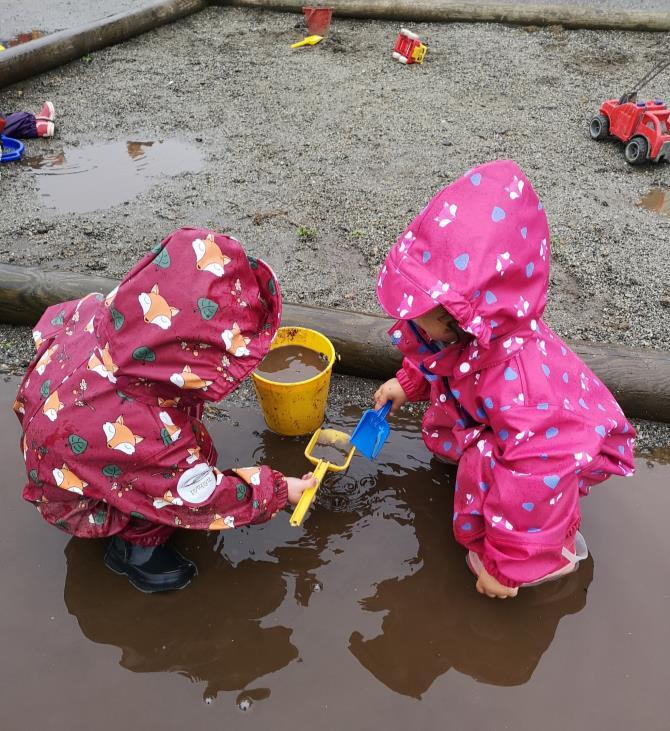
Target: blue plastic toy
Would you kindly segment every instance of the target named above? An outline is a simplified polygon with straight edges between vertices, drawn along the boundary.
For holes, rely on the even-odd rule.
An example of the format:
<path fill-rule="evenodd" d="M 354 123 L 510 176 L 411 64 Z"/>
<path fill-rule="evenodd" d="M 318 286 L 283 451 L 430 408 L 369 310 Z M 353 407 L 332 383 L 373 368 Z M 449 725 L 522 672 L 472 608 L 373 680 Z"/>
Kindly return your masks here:
<path fill-rule="evenodd" d="M 355 429 L 350 439 L 350 443 L 354 445 L 361 453 L 369 459 L 374 460 L 377 456 L 388 437 L 390 432 L 390 427 L 386 419 L 392 405 L 392 401 L 387 401 L 382 408 L 377 411 L 370 409 L 365 412 Z"/>
<path fill-rule="evenodd" d="M 0 158 L 0 162 L 7 163 L 20 160 L 23 154 L 25 147 L 21 141 L 1 135 L 2 157 Z"/>

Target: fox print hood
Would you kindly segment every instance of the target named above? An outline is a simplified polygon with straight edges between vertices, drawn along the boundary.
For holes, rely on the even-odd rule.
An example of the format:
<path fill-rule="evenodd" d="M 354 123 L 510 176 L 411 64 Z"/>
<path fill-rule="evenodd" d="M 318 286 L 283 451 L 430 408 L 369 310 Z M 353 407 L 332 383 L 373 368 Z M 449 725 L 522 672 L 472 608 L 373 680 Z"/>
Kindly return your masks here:
<path fill-rule="evenodd" d="M 496 161 L 476 167 L 438 193 L 410 224 L 387 256 L 378 279 L 377 296 L 384 310 L 396 320 L 411 320 L 441 304 L 456 320 L 461 328 L 475 337 L 480 350 L 488 348 L 492 341 L 513 336 L 523 336 L 536 329 L 545 307 L 549 273 L 549 232 L 545 213 L 529 181 L 519 167 L 513 161 Z"/>
<path fill-rule="evenodd" d="M 88 366 L 133 392 L 149 388 L 152 395 L 169 402 L 217 401 L 237 388 L 267 353 L 281 319 L 281 298 L 277 278 L 264 262 L 247 256 L 236 239 L 206 230 L 185 228 L 174 232 L 136 264 L 120 284 L 105 297 L 90 325 L 95 332 L 100 349 Z"/>

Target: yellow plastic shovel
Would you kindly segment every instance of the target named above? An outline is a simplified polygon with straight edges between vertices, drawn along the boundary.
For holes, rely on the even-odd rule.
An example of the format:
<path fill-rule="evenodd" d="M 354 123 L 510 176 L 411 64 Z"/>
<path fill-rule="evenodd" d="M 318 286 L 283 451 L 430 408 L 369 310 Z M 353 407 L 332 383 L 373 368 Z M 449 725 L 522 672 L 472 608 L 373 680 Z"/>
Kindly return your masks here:
<path fill-rule="evenodd" d="M 291 44 L 291 48 L 297 48 L 307 46 L 311 46 L 315 45 L 321 41 L 324 37 L 317 35 L 311 35 L 306 37 L 302 40 L 293 44 Z"/>
<path fill-rule="evenodd" d="M 313 476 L 317 481 L 316 486 L 304 491 L 290 518 L 290 524 L 295 527 L 300 526 L 315 497 L 322 480 L 328 471 L 339 472 L 347 471 L 355 451 L 355 447 L 350 444 L 350 438 L 348 434 L 334 429 L 318 429 L 313 435 L 304 452 L 308 460 L 315 465 Z"/>

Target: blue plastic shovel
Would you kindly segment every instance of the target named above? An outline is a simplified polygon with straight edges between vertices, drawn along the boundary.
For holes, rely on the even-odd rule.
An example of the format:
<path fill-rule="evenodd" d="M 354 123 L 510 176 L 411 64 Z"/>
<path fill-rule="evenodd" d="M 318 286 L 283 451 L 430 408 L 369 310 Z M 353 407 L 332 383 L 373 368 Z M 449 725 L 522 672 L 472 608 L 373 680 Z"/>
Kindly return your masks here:
<path fill-rule="evenodd" d="M 367 458 L 373 460 L 377 457 L 390 432 L 390 427 L 386 419 L 392 405 L 392 401 L 387 401 L 382 408 L 377 411 L 370 409 L 365 412 L 355 429 L 350 439 L 350 443 Z"/>

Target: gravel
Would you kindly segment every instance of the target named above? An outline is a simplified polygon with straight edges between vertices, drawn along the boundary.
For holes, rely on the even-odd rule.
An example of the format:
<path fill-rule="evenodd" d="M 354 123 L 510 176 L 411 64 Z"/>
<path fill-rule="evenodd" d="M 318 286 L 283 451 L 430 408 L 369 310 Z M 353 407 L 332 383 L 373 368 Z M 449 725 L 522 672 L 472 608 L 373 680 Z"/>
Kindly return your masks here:
<path fill-rule="evenodd" d="M 516 159 L 533 182 L 547 210 L 553 237 L 553 271 L 546 320 L 562 337 L 653 348 L 670 348 L 670 219 L 636 205 L 651 188 L 670 185 L 670 165 L 633 168 L 625 163 L 620 144 L 591 142 L 586 129 L 603 98 L 619 96 L 657 60 L 662 39 L 652 34 L 527 29 L 485 24 L 418 24 L 411 26 L 430 47 L 424 66 L 403 67 L 389 56 L 398 28 L 396 23 L 335 20 L 331 36 L 313 48 L 292 51 L 288 45 L 304 35 L 298 16 L 214 7 L 206 11 L 0 92 L 0 109 L 37 108 L 45 97 L 53 100 L 59 113 L 56 139 L 28 142 L 29 156 L 112 142 L 177 139 L 198 147 L 205 162 L 199 172 L 160 178 L 157 184 L 122 205 L 75 215 L 47 208 L 38 191 L 38 172 L 25 165 L 4 166 L 2 179 L 5 214 L 0 220 L 0 261 L 120 277 L 134 260 L 177 226 L 204 225 L 235 234 L 251 252 L 268 260 L 278 273 L 286 300 L 377 312 L 373 278 L 391 243 L 434 193 L 471 166 L 492 158 Z M 0 329 L 2 360 L 13 371 L 30 357 L 24 329 Z M 662 97 L 670 86 L 666 72 L 645 92 Z"/>

